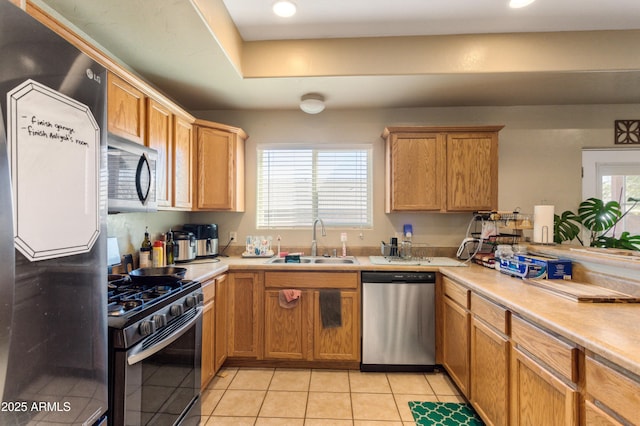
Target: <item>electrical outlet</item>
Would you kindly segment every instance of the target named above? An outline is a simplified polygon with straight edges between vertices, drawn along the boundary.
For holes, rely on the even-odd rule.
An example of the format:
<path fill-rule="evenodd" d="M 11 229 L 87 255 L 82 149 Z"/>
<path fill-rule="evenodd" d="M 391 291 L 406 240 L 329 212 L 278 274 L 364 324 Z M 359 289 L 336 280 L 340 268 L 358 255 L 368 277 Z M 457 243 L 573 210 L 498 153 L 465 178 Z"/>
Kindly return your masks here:
<path fill-rule="evenodd" d="M 230 232 L 229 233 L 229 239 L 235 241 L 237 241 L 237 233 L 236 231 L 232 231 Z"/>

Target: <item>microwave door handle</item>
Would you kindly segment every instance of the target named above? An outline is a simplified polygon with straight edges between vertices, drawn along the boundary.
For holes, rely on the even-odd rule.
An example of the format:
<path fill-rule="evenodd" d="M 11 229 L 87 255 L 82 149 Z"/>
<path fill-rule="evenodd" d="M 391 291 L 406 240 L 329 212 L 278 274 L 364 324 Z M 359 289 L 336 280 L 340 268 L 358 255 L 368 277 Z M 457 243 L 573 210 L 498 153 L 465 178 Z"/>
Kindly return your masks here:
<path fill-rule="evenodd" d="M 144 153 L 140 157 L 137 167 L 136 174 L 136 188 L 139 199 L 145 205 L 148 198 L 151 186 L 151 170 L 148 159 Z M 142 174 L 144 166 L 146 166 L 146 172 L 149 177 L 148 182 L 146 188 L 142 188 Z"/>
<path fill-rule="evenodd" d="M 188 321 L 159 342 L 157 342 L 145 349 L 143 345 L 146 341 L 146 339 L 130 350 L 127 359 L 128 365 L 133 365 L 151 356 L 165 348 L 177 340 L 189 330 L 193 324 L 200 320 L 201 320 L 203 308 L 199 306 L 197 307 L 195 316 Z"/>

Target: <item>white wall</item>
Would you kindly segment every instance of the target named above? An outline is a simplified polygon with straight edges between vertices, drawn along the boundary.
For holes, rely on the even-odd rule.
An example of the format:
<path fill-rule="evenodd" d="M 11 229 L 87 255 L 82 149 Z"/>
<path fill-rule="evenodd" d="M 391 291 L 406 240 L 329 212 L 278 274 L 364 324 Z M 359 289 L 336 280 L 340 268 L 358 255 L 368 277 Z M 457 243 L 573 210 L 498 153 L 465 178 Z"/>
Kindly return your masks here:
<path fill-rule="evenodd" d="M 108 237 L 118 237 L 118 242 L 119 250 L 122 255 L 129 253 L 137 255 L 144 237 L 145 228 L 148 227 L 150 235 L 152 241 L 160 239 L 161 234 L 167 232 L 169 228 L 188 223 L 189 213 L 183 212 L 162 211 L 153 213 L 129 213 L 109 214 L 107 220 Z"/>
<path fill-rule="evenodd" d="M 353 110 L 332 111 L 329 99 L 327 110 L 316 116 L 307 115 L 299 111 L 202 111 L 193 113 L 197 117 L 240 127 L 249 134 L 246 149 L 246 213 L 192 213 L 189 218 L 193 223 L 219 223 L 221 245 L 227 244 L 229 231 L 237 231 L 241 245 L 246 235 L 282 235 L 284 249 L 287 245 L 308 246 L 311 238 L 311 231 L 277 230 L 256 230 L 255 217 L 256 145 L 263 143 L 287 143 L 296 142 L 333 143 L 342 141 L 352 143 L 371 143 L 374 148 L 374 230 L 348 229 L 348 245 L 374 246 L 401 230 L 404 223 L 413 223 L 415 241 L 443 247 L 456 247 L 464 236 L 471 214 L 411 213 L 384 214 L 384 159 L 383 142 L 380 136 L 385 126 L 412 125 L 506 125 L 500 133 L 499 152 L 499 210 L 512 210 L 518 207 L 524 212 L 532 213 L 534 205 L 544 203 L 554 204 L 557 212 L 576 208 L 581 200 L 581 158 L 580 151 L 582 147 L 613 146 L 613 125 L 615 119 L 640 119 L 640 104 L 626 105 L 426 108 Z M 332 229 L 319 245 L 332 248 L 340 245 L 340 230 Z M 364 239 L 358 238 L 361 231 Z"/>

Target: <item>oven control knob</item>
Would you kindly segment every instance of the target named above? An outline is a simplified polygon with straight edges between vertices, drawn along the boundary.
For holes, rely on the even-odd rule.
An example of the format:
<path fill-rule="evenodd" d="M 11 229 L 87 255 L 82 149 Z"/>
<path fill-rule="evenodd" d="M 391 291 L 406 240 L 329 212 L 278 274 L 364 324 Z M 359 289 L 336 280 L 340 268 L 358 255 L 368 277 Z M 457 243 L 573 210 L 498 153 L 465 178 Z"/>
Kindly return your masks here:
<path fill-rule="evenodd" d="M 154 315 L 151 319 L 151 320 L 155 326 L 156 329 L 163 328 L 166 324 L 166 319 L 165 315 L 158 314 L 160 315 Z"/>
<path fill-rule="evenodd" d="M 191 308 L 197 305 L 197 298 L 194 296 L 189 296 L 185 298 L 185 303 L 188 308 Z"/>
<path fill-rule="evenodd" d="M 170 307 L 170 314 L 173 316 L 179 316 L 183 314 L 184 313 L 184 309 L 182 305 L 180 304 L 175 304 Z"/>
<path fill-rule="evenodd" d="M 139 324 L 139 332 L 142 336 L 146 336 L 152 333 L 153 331 L 153 323 L 150 321 L 144 321 Z"/>

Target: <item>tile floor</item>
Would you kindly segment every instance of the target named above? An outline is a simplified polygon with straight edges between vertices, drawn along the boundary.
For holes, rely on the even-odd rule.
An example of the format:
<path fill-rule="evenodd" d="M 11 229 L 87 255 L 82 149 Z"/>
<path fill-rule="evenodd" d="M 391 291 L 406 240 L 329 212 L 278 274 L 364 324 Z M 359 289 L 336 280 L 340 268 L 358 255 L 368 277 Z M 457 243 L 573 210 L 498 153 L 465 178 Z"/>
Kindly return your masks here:
<path fill-rule="evenodd" d="M 364 373 L 356 370 L 274 369 L 225 368 L 220 371 L 202 395 L 202 425 L 281 425 L 285 426 L 346 425 L 360 426 L 369 425 L 415 425 L 408 405 L 408 401 L 464 402 L 464 399 L 445 373 Z"/>

